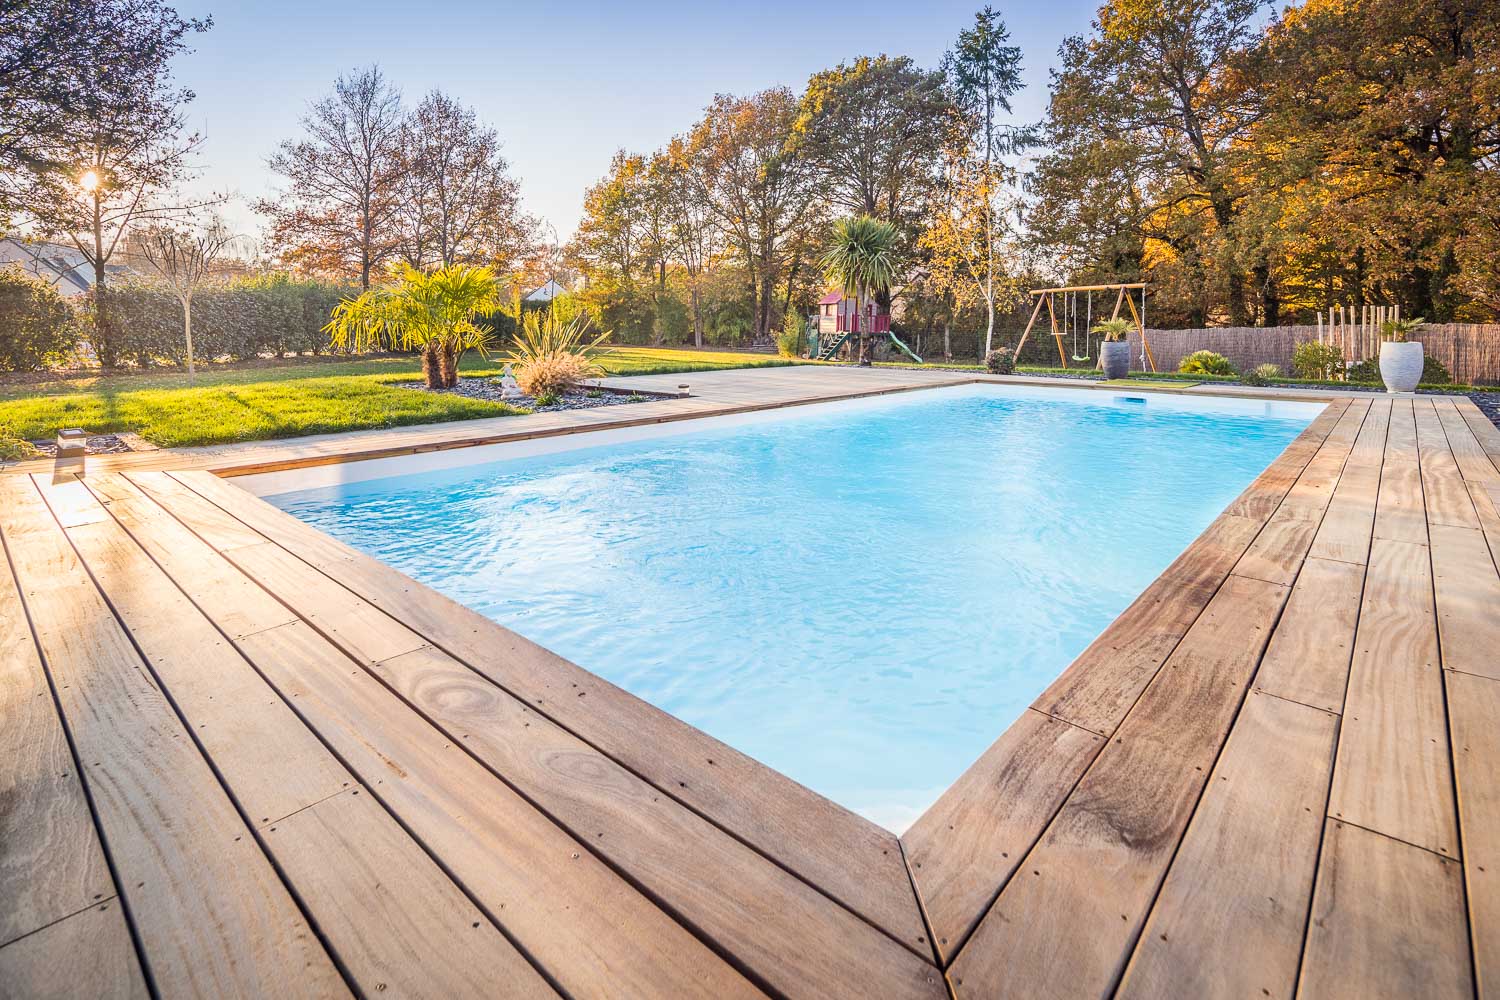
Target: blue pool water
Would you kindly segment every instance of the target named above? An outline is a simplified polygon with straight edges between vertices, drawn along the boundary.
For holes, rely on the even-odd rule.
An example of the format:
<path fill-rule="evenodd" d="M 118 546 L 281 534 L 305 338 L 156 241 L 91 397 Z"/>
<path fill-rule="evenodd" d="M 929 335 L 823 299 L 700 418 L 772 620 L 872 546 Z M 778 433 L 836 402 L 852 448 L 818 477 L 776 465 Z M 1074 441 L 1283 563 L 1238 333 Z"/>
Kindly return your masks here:
<path fill-rule="evenodd" d="M 1111 396 L 1097 392 L 976 387 L 905 394 L 870 402 L 782 410 L 767 418 L 675 430 L 667 436 L 268 496 L 284 509 L 495 619 L 852 809 L 898 831 L 930 804 L 1311 419 L 1318 406 Z"/>

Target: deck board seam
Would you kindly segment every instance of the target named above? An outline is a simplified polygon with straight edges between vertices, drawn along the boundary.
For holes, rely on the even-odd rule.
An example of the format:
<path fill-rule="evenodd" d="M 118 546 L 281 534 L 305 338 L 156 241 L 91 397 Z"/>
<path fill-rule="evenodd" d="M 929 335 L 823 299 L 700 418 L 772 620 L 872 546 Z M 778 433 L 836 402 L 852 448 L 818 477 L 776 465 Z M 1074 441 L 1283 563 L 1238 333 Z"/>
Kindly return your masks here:
<path fill-rule="evenodd" d="M 1323 798 L 1322 821 L 1319 825 L 1318 843 L 1314 859 L 1303 927 L 1301 945 L 1298 951 L 1294 982 L 1300 987 L 1302 980 L 1328 829 L 1330 820 L 1342 822 L 1329 815 L 1337 772 L 1338 750 L 1343 737 L 1349 690 L 1352 680 L 1352 669 L 1360 621 L 1368 588 L 1368 553 L 1372 550 L 1378 518 L 1380 487 L 1389 451 L 1391 428 L 1395 422 L 1393 413 L 1387 416 L 1385 437 L 1381 440 L 1380 461 L 1375 472 L 1375 496 L 1371 503 L 1370 536 L 1367 546 L 1367 559 L 1361 579 L 1354 634 L 1351 638 L 1349 667 L 1345 671 L 1343 696 L 1337 716 L 1337 725 L 1326 787 Z"/>
<path fill-rule="evenodd" d="M 269 846 L 236 792 L 188 719 L 175 696 L 165 684 L 113 599 L 100 582 L 70 533 L 62 524 L 49 498 L 32 478 L 32 488 L 37 491 L 77 562 L 98 594 L 135 653 L 138 662 L 134 665 L 155 687 L 203 760 L 233 809 L 240 817 L 277 879 L 284 887 L 312 933 L 353 996 L 359 996 L 361 991 L 353 974 L 318 922 L 298 889 Z M 112 511 L 104 508 L 107 516 L 119 524 Z M 89 495 L 97 501 L 98 496 L 89 490 Z M 142 553 L 150 559 L 150 553 L 141 548 Z M 139 547 L 139 542 L 131 535 L 132 541 Z M 76 482 L 82 482 L 81 477 L 74 477 Z"/>
<path fill-rule="evenodd" d="M 1141 938 L 1160 900 L 1162 890 L 1171 872 L 1209 787 L 1209 779 L 1217 768 L 1240 720 L 1247 700 L 1255 691 L 1255 683 L 1265 655 L 1286 612 L 1288 602 L 1283 600 L 1255 658 L 1255 665 L 1238 697 L 1233 713 L 1210 763 L 1204 766 L 1205 779 L 1194 799 L 1181 832 L 1177 837 L 1170 856 L 1162 868 L 1149 902 L 1145 907 L 1143 917 L 1133 939 L 1127 944 L 1107 993 L 1111 997 L 1117 995 L 1140 947 Z M 1354 441 L 1369 417 L 1372 407 L 1366 407 L 1349 441 L 1349 446 L 1317 519 L 1318 528 L 1325 519 L 1338 483 L 1343 477 L 1353 454 Z M 1307 546 L 1298 558 L 1296 571 L 1290 583 L 1285 584 L 1239 573 L 1239 561 L 1230 569 L 1229 577 L 1238 576 L 1242 579 L 1254 579 L 1258 582 L 1281 586 L 1289 596 L 1303 570 L 1317 533 L 1316 528 L 1307 539 Z M 1269 524 L 1314 460 L 1324 447 L 1346 412 L 1347 407 L 1335 422 L 1282 498 L 1277 507 L 1265 521 Z M 1331 791 L 1332 771 L 1330 767 L 1329 784 Z"/>
<path fill-rule="evenodd" d="M 158 504 L 181 525 L 218 552 L 220 556 L 237 569 L 249 580 L 293 613 L 299 615 L 299 621 L 311 630 L 354 667 L 389 693 L 408 711 L 454 748 L 468 757 L 506 787 L 530 808 L 536 812 L 582 850 L 586 851 L 605 868 L 621 879 L 623 883 L 674 922 L 762 992 L 772 997 L 782 998 L 786 996 L 707 930 L 642 882 L 637 876 L 600 850 L 589 837 L 581 835 L 552 811 L 541 804 L 527 791 L 472 749 L 465 740 L 456 737 L 444 726 L 438 723 L 380 676 L 369 669 L 372 664 L 354 655 L 334 637 L 323 630 L 313 619 L 302 616 L 258 579 L 236 563 L 231 552 L 221 552 L 165 504 Z M 468 888 L 403 820 L 378 792 L 360 777 L 360 772 L 324 741 L 322 735 L 298 710 L 293 699 L 289 699 L 269 678 L 265 678 L 272 688 L 346 769 L 366 788 L 406 832 L 416 842 L 436 861 L 445 873 L 465 894 L 507 937 L 538 971 L 560 993 L 567 995 L 560 982 L 519 941 L 511 936 L 500 923 L 497 916 L 491 913 Z M 868 924 L 867 920 L 815 887 L 811 886 L 824 898 Z M 931 959 L 914 951 L 882 929 L 876 928 L 886 938 L 932 964 Z M 236 640 L 230 639 L 231 644 L 260 672 L 250 652 L 243 649 Z M 333 585 L 343 587 L 312 565 L 312 570 L 321 574 Z M 521 699 L 515 699 L 522 705 L 533 711 L 538 709 Z M 474 672 L 484 682 L 490 685 L 494 682 Z M 283 551 L 294 558 L 300 557 L 281 546 Z M 470 669 L 467 664 L 455 657 L 455 661 Z M 381 613 L 389 615 L 384 609 L 376 606 Z M 234 517 L 232 512 L 224 511 L 226 516 Z M 268 544 L 278 544 L 269 538 Z M 516 697 L 506 690 L 508 697 Z M 212 503 L 212 498 L 204 498 Z M 408 650 L 404 655 L 416 650 Z M 505 690 L 496 684 L 497 689 Z"/>
<path fill-rule="evenodd" d="M 1424 526 L 1428 536 L 1429 575 L 1432 594 L 1435 639 L 1440 670 L 1439 675 L 1442 691 L 1444 729 L 1446 737 L 1447 772 L 1453 799 L 1456 861 L 1466 870 L 1469 863 L 1459 785 L 1449 686 L 1442 671 L 1445 658 L 1437 589 L 1437 560 L 1431 544 L 1430 517 Z M 1473 923 L 1474 907 L 1470 895 L 1470 879 L 1460 877 L 1459 882 L 1463 907 L 1464 925 L 1467 935 L 1470 982 L 1477 992 L 1480 982 L 1479 956 Z M 1454 455 L 1453 442 L 1447 427 L 1436 412 L 1436 404 L 1430 401 L 1425 404 L 1432 410 L 1447 454 Z M 1483 524 L 1472 494 L 1467 487 L 1462 491 L 1477 524 Z M 1459 466 L 1460 481 L 1467 483 Z M 1481 540 L 1487 536 L 1480 529 Z M 1424 480 L 1424 511 L 1426 485 Z M 1493 552 L 1490 563 L 1494 565 Z"/>
<path fill-rule="evenodd" d="M 1119 720 L 1109 734 L 1093 733 L 1104 737 L 1105 742 L 1072 784 L 1067 795 L 1063 797 L 1045 824 L 1041 824 L 1038 834 L 1018 863 L 996 889 L 989 903 L 981 912 L 961 944 L 953 950 L 948 966 L 952 966 L 972 941 L 974 935 L 987 917 L 992 913 L 1005 889 L 1014 881 L 1016 873 L 1024 869 L 1029 858 L 1059 815 L 1071 800 L 1078 787 L 1097 764 L 1099 757 L 1110 742 L 1116 739 L 1116 734 L 1139 703 L 1146 691 L 1157 679 L 1184 639 L 1228 581 L 1234 574 L 1239 562 L 1254 544 L 1279 509 L 1286 498 L 1333 432 L 1349 407 L 1355 401 L 1348 399 L 1337 399 L 1330 402 L 1319 416 L 1323 417 L 1332 412 L 1333 416 L 1327 422 L 1326 429 L 1316 437 L 1316 446 L 1311 448 L 1305 459 L 1299 461 L 1293 460 L 1297 474 L 1280 493 L 1275 507 L 1259 520 L 1260 525 L 1255 534 L 1247 541 L 1236 558 L 1235 562 L 1214 587 L 1213 591 L 1193 617 L 1193 621 L 1184 628 L 1146 680 L 1126 711 L 1121 714 Z M 1107 995 L 1114 996 L 1123 978 L 1123 973 L 1138 946 L 1139 940 L 1139 932 L 1120 957 L 1121 964 L 1120 969 L 1107 989 Z M 1141 926 L 1143 929 L 1159 894 L 1161 885 L 1175 858 L 1181 843 L 1181 837 L 1179 837 L 1171 858 L 1163 870 L 1162 877 L 1153 893 L 1151 903 L 1147 906 Z M 1240 700 L 1225 736 L 1225 743 L 1233 727 L 1233 722 L 1238 719 L 1239 708 L 1253 683 L 1255 675 L 1253 673 L 1247 681 L 1245 691 L 1241 692 Z M 1266 640 L 1257 659 L 1256 671 L 1258 672 L 1260 660 L 1275 630 L 1275 624 L 1267 634 Z M 1203 793 L 1201 789 L 1189 815 L 1189 824 Z M 1286 458 L 1285 450 L 1267 470 Z M 1285 609 L 1284 605 L 1277 615 L 1276 624 L 1278 624 Z M 1223 748 L 1222 743 L 1214 758 L 1215 765 Z M 1368 408 L 1363 419 L 1368 419 Z M 1188 827 L 1184 826 L 1184 835 Z"/>
<path fill-rule="evenodd" d="M 57 917 L 0 943 L 0 951 L 67 920 L 106 904 L 121 899 L 117 893 L 112 893 L 92 900 L 87 904 L 73 911 Z"/>
<path fill-rule="evenodd" d="M 72 727 L 63 709 L 50 661 L 40 641 L 30 601 L 15 566 L 15 560 L 10 549 L 11 543 L 4 531 L 0 529 L 0 550 L 4 553 L 7 571 L 11 574 L 33 643 L 47 683 L 53 706 L 68 745 L 69 751 L 111 881 L 115 890 L 113 897 L 119 901 L 123 917 L 148 993 L 154 998 L 161 997 L 133 911 L 121 890 L 121 879 L 106 832 L 100 820 L 98 807 L 80 756 Z M 37 489 L 28 475 L 26 481 L 28 488 Z"/>
<path fill-rule="evenodd" d="M 874 929 L 891 941 L 925 961 L 932 962 L 932 956 L 924 953 L 873 920 L 782 860 L 774 856 L 706 813 L 675 795 L 671 789 L 654 780 L 613 755 L 548 711 L 545 706 L 533 702 L 523 697 L 509 687 L 475 668 L 469 661 L 430 636 L 417 632 L 429 646 L 449 657 L 484 683 L 489 684 L 545 719 L 601 756 L 670 799 L 675 803 L 754 853 L 759 857 L 808 886 L 832 903 Z M 410 625 L 400 621 L 381 604 L 339 582 L 322 569 L 274 540 L 267 538 L 266 543 L 278 546 L 291 557 L 303 563 L 329 581 L 333 586 L 348 590 L 394 621 L 415 632 Z M 174 480 L 243 525 L 249 530 L 259 532 L 232 512 L 221 506 L 211 497 L 196 490 L 191 483 L 173 476 Z M 547 818 L 570 836 L 588 845 L 589 837 L 580 837 L 568 826 L 560 822 L 547 811 L 538 809 Z M 922 905 L 913 889 L 912 905 L 916 908 L 924 927 L 928 932 L 928 943 L 931 944 L 930 928 L 926 928 L 926 920 Z M 334 639 L 326 634 L 310 619 L 305 623 L 342 652 L 344 648 Z M 496 773 L 497 778 L 503 781 L 534 808 L 538 808 L 529 796 L 514 788 L 508 779 Z M 255 581 L 266 593 L 294 613 L 295 609 L 290 608 L 282 597 Z M 651 894 L 642 892 L 666 912 L 678 919 L 673 910 L 661 906 L 660 902 Z M 220 552 L 223 557 L 238 568 L 230 552 Z M 889 837 L 899 851 L 901 848 L 899 838 L 892 833 Z M 431 720 L 407 703 L 409 707 L 431 725 Z M 601 861 L 613 870 L 615 865 L 600 856 Z M 640 891 L 633 877 L 629 876 L 626 880 Z M 481 765 L 490 770 L 490 765 L 480 760 Z M 598 857 L 597 852 L 590 846 L 590 851 Z M 440 732 L 445 732 L 441 727 L 433 726 Z M 354 660 L 359 664 L 363 667 L 363 661 Z M 474 756 L 466 748 L 465 753 Z M 182 522 L 191 531 L 192 527 Z"/>
<path fill-rule="evenodd" d="M 140 542 L 135 533 L 128 524 L 116 517 L 115 522 L 171 582 L 191 604 L 246 662 L 272 693 L 284 703 L 294 716 L 357 783 L 318 801 L 325 802 L 347 791 L 355 791 L 369 786 L 358 780 L 358 773 L 338 750 L 328 742 L 317 728 L 311 725 L 293 698 L 288 698 L 281 688 L 272 682 L 254 658 L 198 603 Z M 473 893 L 437 852 L 432 849 L 376 791 L 368 790 L 370 795 L 387 815 L 438 868 L 537 972 L 549 986 L 562 997 L 570 996 L 556 978 L 540 961 L 499 919 L 497 914 Z M 166 517 L 170 517 L 198 537 L 191 527 L 186 525 L 164 506 L 156 504 Z M 296 621 L 283 623 L 256 632 L 259 634 L 303 622 L 299 617 Z M 327 950 L 343 974 L 343 966 L 332 949 Z M 293 900 L 305 911 L 301 897 L 293 890 Z M 225 561 L 233 565 L 226 555 L 210 545 Z M 252 826 L 252 830 L 260 841 L 260 828 Z M 154 504 L 155 500 L 142 491 L 142 496 Z M 282 870 L 272 864 L 280 877 Z M 362 995 L 355 988 L 354 995 Z M 287 816 L 295 815 L 300 809 Z"/>

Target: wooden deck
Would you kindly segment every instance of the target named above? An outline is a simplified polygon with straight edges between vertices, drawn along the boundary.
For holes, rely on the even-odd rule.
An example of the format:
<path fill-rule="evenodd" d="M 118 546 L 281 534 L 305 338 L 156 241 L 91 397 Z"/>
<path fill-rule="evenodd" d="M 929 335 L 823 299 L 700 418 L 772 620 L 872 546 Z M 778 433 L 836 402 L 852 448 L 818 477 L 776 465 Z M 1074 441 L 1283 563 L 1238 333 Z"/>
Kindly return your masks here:
<path fill-rule="evenodd" d="M 904 837 L 897 838 L 590 674 L 262 502 L 205 469 L 100 464 L 83 477 L 0 476 L 0 645 L 0 996 L 561 995 L 571 997 L 899 997 L 1500 996 L 1500 434 L 1466 399 L 1341 397 L 1082 655 Z M 806 401 L 807 376 L 774 377 L 742 404 Z"/>

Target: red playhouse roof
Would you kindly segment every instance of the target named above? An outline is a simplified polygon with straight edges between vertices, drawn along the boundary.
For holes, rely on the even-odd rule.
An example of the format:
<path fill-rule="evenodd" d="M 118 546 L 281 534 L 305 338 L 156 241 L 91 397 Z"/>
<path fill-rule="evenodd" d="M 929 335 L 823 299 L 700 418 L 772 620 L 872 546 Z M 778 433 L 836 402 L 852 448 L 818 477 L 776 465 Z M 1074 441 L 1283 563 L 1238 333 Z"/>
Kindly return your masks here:
<path fill-rule="evenodd" d="M 818 304 L 823 305 L 836 304 L 843 300 L 844 296 L 839 292 L 831 292 L 823 297 Z"/>

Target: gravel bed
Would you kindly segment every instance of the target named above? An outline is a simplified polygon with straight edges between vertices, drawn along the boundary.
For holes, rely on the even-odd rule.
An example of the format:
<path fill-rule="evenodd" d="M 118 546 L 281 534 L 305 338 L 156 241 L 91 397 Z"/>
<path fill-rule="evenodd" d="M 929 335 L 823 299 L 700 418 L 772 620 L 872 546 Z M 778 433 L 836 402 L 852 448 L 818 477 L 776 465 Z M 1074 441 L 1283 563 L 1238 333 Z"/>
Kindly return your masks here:
<path fill-rule="evenodd" d="M 602 390 L 576 390 L 562 394 L 557 403 L 547 406 L 538 406 L 532 398 L 524 395 L 508 400 L 503 398 L 500 380 L 495 378 L 468 378 L 460 377 L 458 385 L 451 389 L 429 389 L 423 382 L 400 383 L 401 387 L 415 390 L 447 393 L 490 402 L 505 402 L 537 412 L 550 412 L 564 410 L 584 409 L 649 401 L 653 397 L 621 394 Z"/>
<path fill-rule="evenodd" d="M 134 450 L 127 441 L 114 434 L 104 434 L 100 435 L 90 435 L 87 439 L 87 454 L 92 455 L 114 454 L 130 452 Z M 55 439 L 31 441 L 43 457 L 55 457 L 57 452 Z"/>

